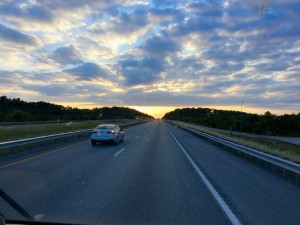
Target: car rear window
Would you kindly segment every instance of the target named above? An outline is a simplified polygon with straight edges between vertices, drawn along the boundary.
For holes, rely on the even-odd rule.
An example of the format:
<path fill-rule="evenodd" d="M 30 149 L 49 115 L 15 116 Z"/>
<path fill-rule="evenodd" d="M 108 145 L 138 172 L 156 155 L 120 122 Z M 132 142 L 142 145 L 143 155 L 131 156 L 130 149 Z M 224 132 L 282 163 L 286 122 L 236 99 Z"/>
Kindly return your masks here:
<path fill-rule="evenodd" d="M 97 125 L 97 129 L 114 129 L 114 127 L 112 126 L 103 125 L 99 125 L 98 127 Z"/>

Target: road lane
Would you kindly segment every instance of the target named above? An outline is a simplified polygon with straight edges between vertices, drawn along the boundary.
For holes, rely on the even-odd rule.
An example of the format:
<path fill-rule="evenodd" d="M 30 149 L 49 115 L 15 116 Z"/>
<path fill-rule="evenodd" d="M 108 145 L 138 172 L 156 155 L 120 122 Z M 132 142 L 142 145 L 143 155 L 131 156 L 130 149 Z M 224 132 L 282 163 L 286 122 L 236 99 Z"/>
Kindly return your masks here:
<path fill-rule="evenodd" d="M 228 224 L 228 221 L 204 186 L 199 181 L 193 169 L 183 156 L 175 142 L 159 120 L 126 129 L 125 141 L 117 146 L 107 145 L 92 146 L 88 143 L 83 143 L 60 152 L 43 156 L 23 163 L 0 169 L 0 186 L 10 194 L 26 209 L 33 215 L 42 215 L 42 220 L 79 223 L 106 224 Z M 126 149 L 118 157 L 114 157 L 122 148 Z"/>
<path fill-rule="evenodd" d="M 115 152 L 114 157 L 116 157 L 123 152 L 126 148 L 124 148 L 120 149 L 116 154 Z"/>
<path fill-rule="evenodd" d="M 224 197 L 244 223 L 252 224 L 271 225 L 279 224 L 299 225 L 300 217 L 300 188 L 291 181 L 281 177 L 244 159 L 225 151 L 203 139 L 198 138 L 190 133 L 171 125 L 167 124 L 168 127 L 178 139 L 182 145 L 186 148 L 193 159 L 205 174 L 213 183 L 218 190 Z"/>
<path fill-rule="evenodd" d="M 118 145 L 103 145 L 91 146 L 89 140 L 61 151 L 49 154 L 0 169 L 0 187 L 4 189 L 34 216 L 42 220 L 79 223 L 104 224 L 229 224 L 228 220 L 205 187 L 180 149 L 161 121 L 155 121 L 125 129 L 125 142 Z M 299 224 L 300 218 L 300 189 L 292 183 L 254 164 L 220 149 L 219 147 L 171 125 L 165 124 L 184 147 L 234 213 L 240 220 L 242 224 Z M 15 216 L 10 209 L 3 208 L 0 200 L 0 212 Z"/>
<path fill-rule="evenodd" d="M 205 185 L 206 187 L 212 195 L 230 221 L 232 225 L 241 225 L 240 221 L 226 202 L 220 195 L 213 185 L 212 184 L 204 174 L 195 162 L 187 151 L 181 144 L 167 126 L 165 126 L 166 128 L 174 139 L 177 144 L 180 148 L 187 159 L 193 167 L 195 171 L 198 175 L 200 179 Z"/>

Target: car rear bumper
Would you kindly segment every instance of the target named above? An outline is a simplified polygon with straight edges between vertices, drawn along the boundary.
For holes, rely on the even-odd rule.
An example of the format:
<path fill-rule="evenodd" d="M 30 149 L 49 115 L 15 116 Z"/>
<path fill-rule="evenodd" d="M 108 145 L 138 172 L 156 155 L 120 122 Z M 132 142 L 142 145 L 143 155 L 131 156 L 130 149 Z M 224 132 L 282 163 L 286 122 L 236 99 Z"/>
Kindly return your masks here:
<path fill-rule="evenodd" d="M 114 137 L 91 137 L 91 140 L 99 142 L 102 142 L 115 141 L 116 138 Z"/>

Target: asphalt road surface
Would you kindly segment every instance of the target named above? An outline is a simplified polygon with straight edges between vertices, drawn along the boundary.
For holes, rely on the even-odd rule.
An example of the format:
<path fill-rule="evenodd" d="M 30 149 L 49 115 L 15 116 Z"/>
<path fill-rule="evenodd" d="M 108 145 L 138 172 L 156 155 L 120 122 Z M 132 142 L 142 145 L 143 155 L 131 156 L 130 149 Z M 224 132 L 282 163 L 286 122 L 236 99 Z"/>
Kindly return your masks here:
<path fill-rule="evenodd" d="M 244 159 L 226 152 L 219 147 L 171 125 L 163 123 L 160 119 L 125 129 L 125 142 L 116 146 L 107 144 L 103 145 L 91 146 L 90 140 L 83 140 L 45 150 L 36 151 L 5 159 L 0 162 L 0 187 L 12 197 L 25 209 L 38 220 L 43 221 L 94 224 L 243 224 L 280 225 L 285 224 L 298 225 L 300 220 L 300 188 L 291 181 Z M 9 218 L 22 218 L 2 200 L 0 200 L 0 212 Z"/>

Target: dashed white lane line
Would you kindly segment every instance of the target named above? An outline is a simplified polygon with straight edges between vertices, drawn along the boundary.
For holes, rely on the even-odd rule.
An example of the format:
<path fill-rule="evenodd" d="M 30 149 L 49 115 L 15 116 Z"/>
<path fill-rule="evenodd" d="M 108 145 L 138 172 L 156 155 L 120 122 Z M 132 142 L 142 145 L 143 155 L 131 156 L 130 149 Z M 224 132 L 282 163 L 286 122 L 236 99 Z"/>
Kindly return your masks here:
<path fill-rule="evenodd" d="M 232 211 L 228 205 L 224 200 L 213 186 L 200 169 L 188 153 L 171 131 L 170 132 L 169 128 L 165 125 L 166 128 L 169 132 L 175 141 L 186 157 L 193 167 L 196 172 L 199 176 L 202 181 L 210 192 L 228 218 L 232 224 L 233 225 L 242 225 L 238 218 L 236 216 Z"/>
<path fill-rule="evenodd" d="M 34 216 L 35 221 L 36 220 L 40 220 L 44 215 L 45 214 L 38 214 Z"/>
<path fill-rule="evenodd" d="M 135 138 L 136 140 L 140 138 L 140 136 L 138 136 Z"/>
<path fill-rule="evenodd" d="M 116 154 L 115 152 L 114 157 L 116 157 L 120 154 L 126 149 L 124 148 L 120 149 Z"/>

